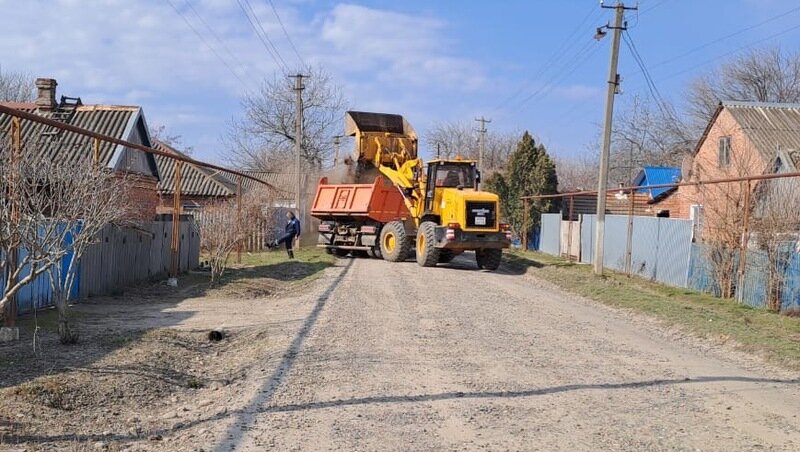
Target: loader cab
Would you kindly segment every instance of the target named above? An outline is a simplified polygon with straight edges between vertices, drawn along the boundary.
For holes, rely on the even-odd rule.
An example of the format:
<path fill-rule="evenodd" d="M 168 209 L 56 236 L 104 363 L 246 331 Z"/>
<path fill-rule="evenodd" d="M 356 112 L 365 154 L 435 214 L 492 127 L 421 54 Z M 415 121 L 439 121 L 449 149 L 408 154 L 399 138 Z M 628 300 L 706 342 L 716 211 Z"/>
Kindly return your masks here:
<path fill-rule="evenodd" d="M 467 160 L 435 160 L 428 162 L 427 168 L 427 175 L 425 183 L 426 190 L 425 197 L 425 210 L 430 212 L 435 210 L 434 205 L 437 189 L 451 188 L 460 190 L 467 189 L 473 189 L 477 190 L 480 179 L 480 174 L 476 167 L 476 162 Z"/>

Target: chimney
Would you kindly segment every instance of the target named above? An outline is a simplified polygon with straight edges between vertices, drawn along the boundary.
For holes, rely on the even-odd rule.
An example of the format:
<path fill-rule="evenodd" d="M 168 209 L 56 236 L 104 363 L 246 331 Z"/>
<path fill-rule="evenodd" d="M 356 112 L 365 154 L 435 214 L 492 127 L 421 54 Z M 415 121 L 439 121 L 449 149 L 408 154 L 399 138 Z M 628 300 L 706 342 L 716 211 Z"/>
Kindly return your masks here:
<path fill-rule="evenodd" d="M 37 88 L 37 98 L 35 104 L 40 111 L 51 111 L 55 110 L 57 106 L 56 99 L 56 89 L 57 83 L 55 79 L 43 78 L 37 78 L 35 83 Z"/>

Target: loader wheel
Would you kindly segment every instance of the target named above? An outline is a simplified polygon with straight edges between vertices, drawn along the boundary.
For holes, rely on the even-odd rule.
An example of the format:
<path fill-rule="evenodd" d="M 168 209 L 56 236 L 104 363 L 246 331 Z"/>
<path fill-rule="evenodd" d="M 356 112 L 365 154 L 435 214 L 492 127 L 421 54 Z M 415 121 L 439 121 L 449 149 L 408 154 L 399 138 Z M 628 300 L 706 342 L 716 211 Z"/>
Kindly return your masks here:
<path fill-rule="evenodd" d="M 475 251 L 477 264 L 479 268 L 493 271 L 500 267 L 502 256 L 502 249 L 479 249 Z"/>
<path fill-rule="evenodd" d="M 384 260 L 395 262 L 401 262 L 407 260 L 410 250 L 410 241 L 406 233 L 403 223 L 398 221 L 394 221 L 387 224 L 382 228 L 380 238 L 380 252 Z"/>
<path fill-rule="evenodd" d="M 436 223 L 429 221 L 425 221 L 419 225 L 416 242 L 416 260 L 419 265 L 425 267 L 434 267 L 439 261 L 440 249 L 435 247 L 435 231 Z"/>

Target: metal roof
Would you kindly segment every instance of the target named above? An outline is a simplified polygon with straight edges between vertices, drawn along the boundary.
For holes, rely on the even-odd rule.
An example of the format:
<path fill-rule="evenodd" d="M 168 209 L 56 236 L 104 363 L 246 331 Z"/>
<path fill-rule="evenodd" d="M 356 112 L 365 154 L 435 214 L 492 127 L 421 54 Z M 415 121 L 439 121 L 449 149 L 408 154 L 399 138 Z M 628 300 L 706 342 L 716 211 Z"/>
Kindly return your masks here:
<path fill-rule="evenodd" d="M 256 178 L 273 186 L 279 195 L 292 197 L 296 190 L 296 183 L 295 174 L 291 173 L 283 173 L 267 171 L 253 170 L 240 170 L 243 174 Z M 242 179 L 242 190 L 247 191 L 257 187 L 259 184 L 255 181 L 234 176 L 233 179 L 236 183 L 240 179 Z"/>
<path fill-rule="evenodd" d="M 800 104 L 755 102 L 726 101 L 721 103 L 710 123 L 708 131 L 722 109 L 727 109 L 745 134 L 754 145 L 766 163 L 774 159 L 779 149 L 800 149 Z M 700 148 L 705 138 L 705 133 L 696 149 Z"/>
<path fill-rule="evenodd" d="M 182 168 L 181 175 L 181 195 L 188 196 L 227 197 L 236 195 L 236 183 L 220 172 L 186 163 Z M 158 185 L 158 193 L 164 195 L 174 195 L 175 177 L 175 160 L 156 154 L 155 159 L 161 179 Z M 155 140 L 153 144 L 155 149 L 185 157 L 185 154 L 162 142 Z"/>
<path fill-rule="evenodd" d="M 674 167 L 665 167 L 645 166 L 636 177 L 633 183 L 634 186 L 667 184 L 680 182 L 681 178 L 681 169 Z M 641 193 L 649 193 L 650 197 L 654 200 L 666 194 L 675 189 L 675 187 L 665 187 L 661 188 L 641 189 L 636 190 Z"/>
<path fill-rule="evenodd" d="M 22 120 L 21 125 L 21 139 L 23 150 L 38 152 L 45 158 L 65 160 L 67 162 L 76 162 L 83 158 L 93 159 L 93 138 L 73 132 L 55 129 L 45 124 Z M 74 112 L 66 123 L 98 133 L 126 140 L 135 127 L 134 122 L 141 118 L 141 108 L 133 106 L 92 105 L 82 105 L 75 108 Z M 104 166 L 113 166 L 112 159 L 122 153 L 117 153 L 119 145 L 100 141 L 99 160 Z M 53 112 L 43 112 L 37 109 L 35 104 L 17 103 L 3 103 L 4 105 L 47 118 L 53 118 Z M 0 113 L 0 139 L 8 139 L 12 116 Z"/>

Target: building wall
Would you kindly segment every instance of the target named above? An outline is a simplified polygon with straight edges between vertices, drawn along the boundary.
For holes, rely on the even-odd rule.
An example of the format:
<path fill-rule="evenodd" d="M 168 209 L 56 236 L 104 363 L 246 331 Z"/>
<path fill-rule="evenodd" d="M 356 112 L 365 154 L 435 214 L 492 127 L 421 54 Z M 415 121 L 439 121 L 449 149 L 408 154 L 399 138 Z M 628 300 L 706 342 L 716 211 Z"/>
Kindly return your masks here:
<path fill-rule="evenodd" d="M 745 134 L 728 111 L 723 108 L 694 157 L 691 181 L 700 181 L 763 174 L 766 165 L 759 152 Z M 734 227 L 741 214 L 746 183 L 720 184 L 682 187 L 659 203 L 659 205 L 671 205 L 670 210 L 677 213 L 671 217 L 682 218 L 689 218 L 692 204 L 702 205 L 705 236 L 709 230 Z M 720 139 L 727 136 L 731 137 L 730 150 L 730 164 L 722 169 L 719 164 L 719 153 Z"/>
<path fill-rule="evenodd" d="M 121 180 L 124 177 L 124 183 L 128 184 L 130 207 L 129 219 L 136 221 L 153 221 L 156 214 L 156 208 L 159 202 L 157 192 L 157 180 L 155 177 L 131 174 L 124 175 L 120 175 Z"/>

